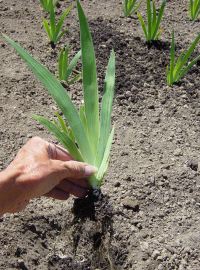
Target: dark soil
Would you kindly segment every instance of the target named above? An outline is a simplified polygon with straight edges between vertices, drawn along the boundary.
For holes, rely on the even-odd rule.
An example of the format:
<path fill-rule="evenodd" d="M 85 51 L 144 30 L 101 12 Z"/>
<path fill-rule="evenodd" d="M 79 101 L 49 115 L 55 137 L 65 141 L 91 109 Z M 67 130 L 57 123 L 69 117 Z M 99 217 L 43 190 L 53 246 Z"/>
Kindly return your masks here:
<path fill-rule="evenodd" d="M 166 66 L 169 61 L 169 47 L 171 30 L 175 29 L 177 52 L 186 48 L 199 32 L 200 22 L 192 23 L 188 18 L 187 11 L 188 1 L 168 1 L 164 18 L 162 41 L 151 46 L 146 45 L 141 29 L 135 16 L 127 19 L 122 16 L 121 1 L 112 0 L 92 1 L 86 0 L 82 2 L 89 19 L 94 39 L 98 67 L 100 91 L 110 50 L 114 48 L 117 58 L 117 75 L 116 94 L 113 118 L 116 128 L 110 167 L 103 186 L 101 199 L 89 203 L 91 208 L 90 215 L 84 210 L 86 201 L 76 201 L 72 198 L 65 203 L 43 198 L 35 200 L 20 214 L 6 215 L 0 219 L 0 269 L 22 269 L 35 270 L 58 269 L 95 270 L 99 269 L 160 270 L 177 269 L 200 270 L 200 179 L 199 175 L 200 131 L 200 109 L 199 102 L 200 72 L 199 65 L 193 68 L 180 83 L 172 88 L 166 86 Z M 0 169 L 5 168 L 15 155 L 18 149 L 30 138 L 36 135 L 52 140 L 46 130 L 32 120 L 31 115 L 35 113 L 50 117 L 56 109 L 55 104 L 17 55 L 0 40 L 1 68 L 0 66 Z M 7 0 L 0 0 L 0 30 L 18 41 L 53 72 L 57 70 L 56 59 L 62 44 L 70 44 L 74 54 L 79 48 L 78 22 L 75 8 L 66 22 L 69 31 L 53 51 L 41 26 L 41 19 L 44 15 L 37 1 Z M 81 84 L 77 83 L 69 89 L 75 101 L 82 97 Z M 59 13 L 72 1 L 60 1 Z"/>

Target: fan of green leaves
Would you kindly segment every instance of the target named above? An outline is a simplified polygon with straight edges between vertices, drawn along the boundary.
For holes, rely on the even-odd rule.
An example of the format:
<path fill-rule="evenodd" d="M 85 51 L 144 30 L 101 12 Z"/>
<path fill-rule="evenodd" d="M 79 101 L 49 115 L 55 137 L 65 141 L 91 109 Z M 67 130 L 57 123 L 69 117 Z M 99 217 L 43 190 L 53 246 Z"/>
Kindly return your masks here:
<path fill-rule="evenodd" d="M 101 104 L 101 113 L 99 107 L 99 102 L 97 78 L 97 73 L 95 55 L 92 39 L 88 23 L 83 10 L 78 0 L 77 0 L 77 4 L 80 26 L 81 46 L 83 73 L 83 81 L 84 103 L 78 111 L 67 92 L 55 77 L 42 65 L 36 60 L 19 45 L 8 37 L 4 36 L 5 40 L 15 48 L 18 53 L 25 61 L 36 76 L 48 90 L 56 102 L 60 110 L 62 111 L 64 118 L 59 115 L 57 122 L 48 120 L 41 116 L 33 117 L 50 130 L 76 160 L 83 161 L 95 166 L 98 170 L 96 174 L 89 179 L 92 187 L 96 188 L 100 187 L 104 175 L 107 170 L 114 132 L 114 128 L 111 127 L 111 117 L 115 80 L 115 55 L 113 51 L 112 52 L 109 60 L 105 78 L 104 91 Z"/>
<path fill-rule="evenodd" d="M 49 13 L 50 13 L 51 8 L 50 7 L 52 1 L 54 7 L 55 7 L 59 0 L 40 0 L 40 3 L 44 10 L 45 11 Z"/>
<path fill-rule="evenodd" d="M 59 78 L 61 81 L 65 81 L 68 85 L 70 85 L 81 79 L 81 72 L 80 72 L 75 69 L 79 60 L 81 56 L 81 51 L 80 51 L 75 55 L 71 61 L 70 63 L 69 58 L 69 51 L 70 51 L 69 47 L 66 46 L 66 47 L 62 49 L 59 55 L 58 62 Z"/>
<path fill-rule="evenodd" d="M 133 13 L 137 11 L 141 3 L 140 1 L 138 4 L 137 0 L 124 0 L 123 4 L 123 8 L 124 16 L 127 17 L 131 16 L 132 14 Z"/>
<path fill-rule="evenodd" d="M 45 29 L 51 44 L 52 48 L 55 48 L 56 45 L 58 41 L 59 41 L 66 31 L 64 31 L 62 30 L 65 18 L 67 17 L 71 10 L 73 6 L 74 5 L 69 6 L 62 14 L 59 19 L 57 23 L 56 21 L 55 8 L 53 4 L 53 0 L 49 0 L 50 16 L 50 20 L 48 21 L 47 19 L 43 19 L 43 25 Z"/>
<path fill-rule="evenodd" d="M 167 66 L 167 84 L 170 86 L 179 81 L 200 59 L 200 55 L 195 58 L 191 61 L 189 63 L 189 60 L 196 47 L 199 42 L 200 38 L 200 34 L 197 36 L 188 49 L 182 52 L 177 59 L 176 61 L 175 56 L 175 45 L 174 30 L 172 33 L 172 38 L 170 52 L 170 64 L 171 65 Z"/>
<path fill-rule="evenodd" d="M 163 0 L 160 8 L 158 12 L 157 12 L 154 0 L 146 0 L 147 7 L 146 12 L 147 21 L 145 24 L 145 21 L 142 16 L 139 12 L 137 14 L 142 28 L 145 35 L 146 41 L 149 42 L 153 41 L 158 40 L 161 34 L 161 30 L 160 26 L 166 4 L 166 0 Z"/>
<path fill-rule="evenodd" d="M 200 12 L 200 0 L 190 0 L 189 5 L 190 16 L 191 20 L 195 21 L 196 20 L 198 19 Z"/>

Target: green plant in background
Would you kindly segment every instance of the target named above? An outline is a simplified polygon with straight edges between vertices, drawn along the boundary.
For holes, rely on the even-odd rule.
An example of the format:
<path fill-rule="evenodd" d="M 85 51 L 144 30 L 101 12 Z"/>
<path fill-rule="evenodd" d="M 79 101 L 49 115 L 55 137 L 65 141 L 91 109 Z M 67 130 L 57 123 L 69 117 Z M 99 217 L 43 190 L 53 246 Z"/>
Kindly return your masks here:
<path fill-rule="evenodd" d="M 64 81 L 69 85 L 70 85 L 81 79 L 81 72 L 80 72 L 76 70 L 75 69 L 79 60 L 81 56 L 81 51 L 80 51 L 75 55 L 71 61 L 70 63 L 69 58 L 69 47 L 66 47 L 61 50 L 61 51 L 58 58 L 58 66 L 59 76 L 59 80 Z"/>
<path fill-rule="evenodd" d="M 51 3 L 51 1 L 54 7 L 55 7 L 59 0 L 40 0 L 40 3 L 41 5 L 44 10 L 45 11 L 49 13 L 50 13 L 51 7 L 50 9 Z"/>
<path fill-rule="evenodd" d="M 124 0 L 123 4 L 123 8 L 124 16 L 127 17 L 131 16 L 135 11 L 136 13 L 141 3 L 140 1 L 138 4 L 137 0 Z"/>
<path fill-rule="evenodd" d="M 170 64 L 171 65 L 167 66 L 167 84 L 170 86 L 177 82 L 196 64 L 199 59 L 200 61 L 200 55 L 195 58 L 190 62 L 189 63 L 189 58 L 190 58 L 200 39 L 200 33 L 192 43 L 189 48 L 181 53 L 177 59 L 176 61 L 175 56 L 175 47 L 174 30 L 172 33 L 172 38 L 170 52 Z"/>
<path fill-rule="evenodd" d="M 52 48 L 56 48 L 55 47 L 57 43 L 61 38 L 66 31 L 64 31 L 62 30 L 65 18 L 67 17 L 71 10 L 73 6 L 72 5 L 67 8 L 62 14 L 59 19 L 56 23 L 55 8 L 53 4 L 52 0 L 50 0 L 49 4 L 50 6 L 50 18 L 49 23 L 47 19 L 43 19 L 43 25 L 46 31 L 51 44 Z"/>
<path fill-rule="evenodd" d="M 193 20 L 193 21 L 197 19 L 198 19 L 200 12 L 200 0 L 190 0 L 189 3 L 189 11 L 191 20 Z"/>
<path fill-rule="evenodd" d="M 20 45 L 4 35 L 5 40 L 12 46 L 25 61 L 29 67 L 40 81 L 42 82 L 54 99 L 65 117 L 58 116 L 58 120 L 59 124 L 39 116 L 33 117 L 50 130 L 76 160 L 83 161 L 97 167 L 97 173 L 89 179 L 93 188 L 99 188 L 102 183 L 103 177 L 107 170 L 114 132 L 114 128 L 111 127 L 111 118 L 115 81 L 115 55 L 113 51 L 112 52 L 109 60 L 105 78 L 104 89 L 101 105 L 101 113 L 99 107 L 99 102 L 97 78 L 97 73 L 95 55 L 92 39 L 88 23 L 83 10 L 78 0 L 77 1 L 77 5 L 80 25 L 81 47 L 83 74 L 83 81 L 84 103 L 78 111 L 67 92 L 55 77 L 48 70 L 23 49 Z"/>
<path fill-rule="evenodd" d="M 142 28 L 147 42 L 151 42 L 159 39 L 159 38 L 161 34 L 161 30 L 160 26 L 166 4 L 166 0 L 163 0 L 159 10 L 157 13 L 156 9 L 155 2 L 154 0 L 146 0 L 147 6 L 146 17 L 147 15 L 147 20 L 146 24 L 145 21 L 142 16 L 139 12 L 137 14 Z"/>

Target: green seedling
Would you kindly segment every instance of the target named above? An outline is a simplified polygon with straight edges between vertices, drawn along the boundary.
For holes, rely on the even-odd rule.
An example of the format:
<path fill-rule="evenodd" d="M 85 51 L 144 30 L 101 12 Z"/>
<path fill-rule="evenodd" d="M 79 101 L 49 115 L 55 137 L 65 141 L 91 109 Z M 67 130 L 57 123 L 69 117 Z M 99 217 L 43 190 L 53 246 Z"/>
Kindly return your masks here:
<path fill-rule="evenodd" d="M 59 19 L 57 23 L 56 21 L 55 10 L 52 0 L 50 0 L 50 20 L 48 21 L 47 19 L 43 19 L 43 25 L 45 29 L 51 44 L 52 48 L 55 48 L 56 45 L 58 41 L 59 41 L 66 31 L 64 31 L 62 30 L 65 18 L 67 17 L 71 10 L 73 6 L 72 5 L 67 8 L 62 14 Z"/>
<path fill-rule="evenodd" d="M 140 1 L 138 4 L 137 0 L 124 0 L 123 4 L 123 8 L 124 16 L 127 17 L 131 16 L 135 11 L 136 13 L 141 3 Z"/>
<path fill-rule="evenodd" d="M 200 12 L 200 0 L 190 0 L 189 3 L 189 11 L 191 20 L 195 21 L 196 20 L 198 19 Z"/>
<path fill-rule="evenodd" d="M 59 0 L 40 0 L 40 3 L 41 5 L 44 10 L 45 11 L 49 13 L 50 13 L 51 8 L 50 10 L 50 4 L 52 1 L 54 8 L 56 6 Z"/>
<path fill-rule="evenodd" d="M 174 30 L 172 33 L 172 38 L 170 52 L 170 64 L 171 65 L 167 66 L 167 72 L 166 70 L 167 76 L 167 84 L 170 86 L 174 84 L 175 83 L 179 82 L 182 77 L 196 64 L 199 59 L 200 61 L 200 55 L 195 58 L 191 61 L 189 63 L 189 59 L 194 51 L 194 50 L 199 42 L 200 38 L 200 33 L 192 43 L 189 48 L 181 53 L 177 59 L 176 61 L 175 56 L 175 45 Z"/>
<path fill-rule="evenodd" d="M 64 81 L 69 85 L 70 85 L 80 80 L 81 78 L 81 72 L 80 72 L 75 69 L 79 60 L 81 57 L 81 51 L 80 51 L 75 55 L 71 61 L 70 63 L 69 58 L 69 47 L 66 47 L 61 50 L 61 51 L 58 58 L 58 62 L 59 78 L 60 81 Z"/>
<path fill-rule="evenodd" d="M 104 90 L 100 106 L 99 101 L 96 61 L 92 38 L 86 17 L 79 1 L 77 0 L 77 6 L 80 25 L 81 48 L 82 62 L 84 104 L 81 105 L 79 109 L 75 106 L 66 90 L 50 71 L 35 59 L 17 43 L 12 40 L 8 37 L 4 35 L 5 40 L 15 49 L 40 81 L 47 89 L 56 102 L 64 117 L 59 116 L 58 119 L 59 124 L 49 120 L 41 116 L 34 116 L 34 118 L 47 128 L 51 132 L 52 132 L 68 151 L 75 160 L 87 162 L 97 168 L 97 173 L 89 179 L 90 183 L 93 188 L 100 188 L 103 178 L 108 168 L 110 152 L 114 133 L 114 129 L 111 125 L 111 118 L 115 81 L 115 54 L 112 50 L 105 77 Z"/>
<path fill-rule="evenodd" d="M 160 26 L 166 4 L 166 0 L 163 0 L 159 10 L 157 13 L 156 9 L 155 2 L 154 0 L 146 0 L 147 6 L 146 14 L 147 20 L 146 24 L 145 21 L 142 16 L 139 12 L 137 14 L 142 28 L 145 35 L 146 41 L 149 43 L 153 41 L 158 40 L 161 34 L 161 30 Z"/>

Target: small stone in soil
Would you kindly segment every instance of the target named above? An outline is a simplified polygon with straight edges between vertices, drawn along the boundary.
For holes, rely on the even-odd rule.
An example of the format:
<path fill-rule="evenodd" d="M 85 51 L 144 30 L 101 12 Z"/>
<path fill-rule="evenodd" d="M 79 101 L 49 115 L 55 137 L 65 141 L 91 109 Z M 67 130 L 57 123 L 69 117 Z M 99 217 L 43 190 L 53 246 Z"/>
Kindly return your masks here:
<path fill-rule="evenodd" d="M 121 183 L 119 182 L 115 182 L 114 187 L 120 187 Z"/>
<path fill-rule="evenodd" d="M 123 206 L 128 209 L 132 209 L 133 211 L 138 212 L 139 210 L 139 201 L 134 199 L 134 200 L 129 198 L 125 198 L 123 201 Z"/>
<path fill-rule="evenodd" d="M 188 160 L 186 164 L 187 164 L 188 167 L 195 171 L 199 170 L 198 169 L 198 162 L 194 160 Z"/>
<path fill-rule="evenodd" d="M 174 152 L 174 156 L 182 156 L 183 155 L 181 149 L 176 149 Z"/>

